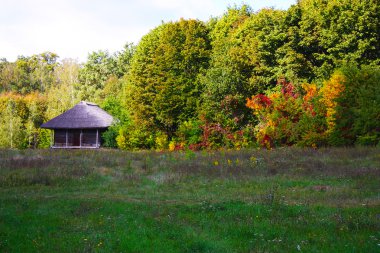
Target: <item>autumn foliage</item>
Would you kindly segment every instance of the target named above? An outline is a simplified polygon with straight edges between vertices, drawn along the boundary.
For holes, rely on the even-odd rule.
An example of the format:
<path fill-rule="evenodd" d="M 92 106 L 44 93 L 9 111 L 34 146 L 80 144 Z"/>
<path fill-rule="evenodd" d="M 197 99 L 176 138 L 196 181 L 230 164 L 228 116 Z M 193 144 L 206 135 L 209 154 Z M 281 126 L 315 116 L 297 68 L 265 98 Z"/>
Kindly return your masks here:
<path fill-rule="evenodd" d="M 325 81 L 320 88 L 314 84 L 303 84 L 298 87 L 281 79 L 275 88 L 271 90 L 266 94 L 259 94 L 247 99 L 247 107 L 251 108 L 259 121 L 255 128 L 255 137 L 260 145 L 269 148 L 284 145 L 293 145 L 317 147 L 323 145 L 343 145 L 357 143 L 369 143 L 376 144 L 379 140 L 378 132 L 379 128 L 378 120 L 380 115 L 376 101 L 379 102 L 378 71 L 372 68 L 359 69 L 355 67 L 347 67 L 334 73 L 329 80 Z M 370 126 L 363 138 L 356 133 L 355 125 L 360 124 Z M 368 108 L 364 108 L 357 104 L 369 100 L 375 103 L 368 103 Z M 372 117 L 365 117 L 365 123 L 363 119 L 365 110 L 371 113 Z M 363 83 L 362 77 L 367 78 L 367 83 Z M 365 91 L 367 98 L 362 97 Z M 372 94 L 367 90 L 373 90 Z"/>
<path fill-rule="evenodd" d="M 274 146 L 285 145 L 291 145 L 310 146 L 314 147 L 324 144 L 325 128 L 323 120 L 323 110 L 320 103 L 321 99 L 320 90 L 318 90 L 315 84 L 302 84 L 298 89 L 291 83 L 284 80 L 280 80 L 275 88 L 266 95 L 262 94 L 257 95 L 247 100 L 247 107 L 253 109 L 253 113 L 258 117 L 259 122 L 256 126 L 255 131 L 255 136 L 258 142 L 263 146 L 270 148 Z"/>

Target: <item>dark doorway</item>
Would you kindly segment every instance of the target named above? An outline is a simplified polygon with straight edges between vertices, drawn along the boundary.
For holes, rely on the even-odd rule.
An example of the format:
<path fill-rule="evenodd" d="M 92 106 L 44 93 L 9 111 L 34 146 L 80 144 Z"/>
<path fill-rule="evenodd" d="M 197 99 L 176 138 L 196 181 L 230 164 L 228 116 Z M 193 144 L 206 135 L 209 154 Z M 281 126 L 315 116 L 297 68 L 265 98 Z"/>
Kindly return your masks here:
<path fill-rule="evenodd" d="M 95 129 L 84 129 L 82 132 L 82 146 L 96 147 L 97 141 L 97 130 Z"/>

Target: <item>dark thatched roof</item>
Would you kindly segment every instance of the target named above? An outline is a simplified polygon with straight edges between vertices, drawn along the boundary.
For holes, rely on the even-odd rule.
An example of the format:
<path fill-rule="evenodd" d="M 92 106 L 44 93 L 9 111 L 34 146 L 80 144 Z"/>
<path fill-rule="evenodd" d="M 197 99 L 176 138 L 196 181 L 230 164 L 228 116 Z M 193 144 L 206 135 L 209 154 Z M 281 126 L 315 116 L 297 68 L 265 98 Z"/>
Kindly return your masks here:
<path fill-rule="evenodd" d="M 110 126 L 113 121 L 113 117 L 103 110 L 97 105 L 92 103 L 82 101 L 69 110 L 45 123 L 41 125 L 41 128 L 56 129 L 74 129 L 97 128 L 106 128 Z"/>

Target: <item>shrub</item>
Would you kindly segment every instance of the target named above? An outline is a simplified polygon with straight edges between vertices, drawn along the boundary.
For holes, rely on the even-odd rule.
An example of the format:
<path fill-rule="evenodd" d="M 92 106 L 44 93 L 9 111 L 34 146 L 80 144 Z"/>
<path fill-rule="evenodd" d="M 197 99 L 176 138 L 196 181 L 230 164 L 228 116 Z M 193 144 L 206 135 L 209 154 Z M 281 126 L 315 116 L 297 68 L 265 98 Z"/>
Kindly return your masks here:
<path fill-rule="evenodd" d="M 178 137 L 178 140 L 185 142 L 189 145 L 193 145 L 198 143 L 201 141 L 202 131 L 201 127 L 201 122 L 197 120 L 188 120 L 190 121 L 186 121 L 182 122 L 178 129 L 176 133 Z"/>
<path fill-rule="evenodd" d="M 51 130 L 45 129 L 39 129 L 38 134 L 39 137 L 38 148 L 49 148 L 51 144 Z"/>
<path fill-rule="evenodd" d="M 120 127 L 116 125 L 114 125 L 110 127 L 102 134 L 103 144 L 104 147 L 116 148 L 118 147 L 117 138 L 119 131 Z"/>
<path fill-rule="evenodd" d="M 271 90 L 266 94 L 259 94 L 247 100 L 247 107 L 251 108 L 259 121 L 255 128 L 255 135 L 258 143 L 262 146 L 269 148 L 274 146 L 285 145 L 316 146 L 323 144 L 323 135 L 324 129 L 321 118 L 323 109 L 316 105 L 318 102 L 319 92 L 315 84 L 305 84 L 297 88 L 292 84 L 284 80 L 280 80 L 275 88 Z"/>
<path fill-rule="evenodd" d="M 358 136 L 357 141 L 356 139 L 356 144 L 359 145 L 376 145 L 380 144 L 379 139 L 380 138 L 378 134 L 367 134 L 363 136 Z"/>
<path fill-rule="evenodd" d="M 119 130 L 119 134 L 116 138 L 117 143 L 119 148 L 124 149 L 130 150 L 141 149 L 150 149 L 154 148 L 155 144 L 154 133 L 148 131 L 148 130 L 131 126 L 128 128 L 123 128 Z"/>
<path fill-rule="evenodd" d="M 162 132 L 158 132 L 157 134 L 156 132 L 155 143 L 155 148 L 160 151 L 168 149 L 168 138 L 167 134 L 166 134 Z"/>

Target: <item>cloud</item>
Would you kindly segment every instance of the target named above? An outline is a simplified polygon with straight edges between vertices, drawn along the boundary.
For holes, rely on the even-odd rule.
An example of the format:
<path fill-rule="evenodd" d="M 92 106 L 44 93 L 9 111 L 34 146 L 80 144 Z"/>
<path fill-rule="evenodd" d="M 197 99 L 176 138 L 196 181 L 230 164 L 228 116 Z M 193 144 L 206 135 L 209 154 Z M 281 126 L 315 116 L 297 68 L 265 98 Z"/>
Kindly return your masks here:
<path fill-rule="evenodd" d="M 189 18 L 194 18 L 203 19 L 210 17 L 210 11 L 217 9 L 218 6 L 216 1 L 192 0 L 194 1 L 180 0 L 152 0 L 152 5 L 156 8 L 162 10 L 170 10 L 175 16 L 179 16 Z"/>
<path fill-rule="evenodd" d="M 3 0 L 0 10 L 0 33 L 2 37 L 0 41 L 0 58 L 4 57 L 13 62 L 18 55 L 28 56 L 46 51 L 56 52 L 62 58 L 77 58 L 81 61 L 85 61 L 89 52 L 107 49 L 111 52 L 122 49 L 123 45 L 128 42 L 138 42 L 141 37 L 163 21 L 173 21 L 182 18 L 196 18 L 202 20 L 206 20 L 213 16 L 222 15 L 227 6 L 240 1 L 214 0 L 142 0 L 138 1 L 122 0 L 58 0 L 54 1 L 48 0 Z M 258 1 L 262 4 L 273 2 L 281 4 L 287 1 Z"/>

